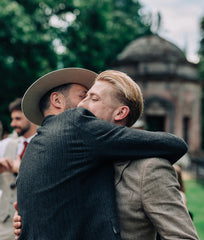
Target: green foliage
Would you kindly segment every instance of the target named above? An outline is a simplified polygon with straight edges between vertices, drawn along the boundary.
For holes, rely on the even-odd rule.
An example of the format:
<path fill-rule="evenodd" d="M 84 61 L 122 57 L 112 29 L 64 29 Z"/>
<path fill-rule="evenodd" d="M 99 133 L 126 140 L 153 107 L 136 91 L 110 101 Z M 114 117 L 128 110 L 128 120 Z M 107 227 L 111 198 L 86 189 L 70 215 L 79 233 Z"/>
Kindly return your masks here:
<path fill-rule="evenodd" d="M 21 97 L 29 85 L 40 76 L 52 70 L 62 67 L 84 67 L 98 72 L 103 70 L 109 68 L 119 52 L 125 47 L 127 43 L 140 36 L 150 32 L 150 23 L 145 23 L 145 17 L 140 15 L 141 6 L 139 2 L 134 0 L 103 0 L 99 1 L 95 0 L 86 1 L 78 0 L 47 0 L 43 1 L 37 0 L 0 0 L 0 63 L 1 79 L 0 98 L 1 102 L 0 109 L 0 120 L 9 125 L 9 114 L 7 110 L 8 104 L 17 97 Z"/>
<path fill-rule="evenodd" d="M 45 20 L 40 23 L 40 19 L 46 19 L 39 5 L 32 9 L 32 14 L 30 14 L 30 10 L 25 8 L 19 1 L 1 0 L 0 3 L 0 67 L 1 77 L 0 100 L 1 103 L 0 108 L 0 120 L 3 122 L 4 126 L 9 124 L 10 118 L 9 120 L 8 106 L 9 102 L 14 100 L 17 97 L 21 97 L 29 85 L 39 76 L 51 70 L 56 67 L 56 54 L 52 45 L 52 40 L 50 36 L 48 25 L 48 20 L 46 27 Z"/>
<path fill-rule="evenodd" d="M 61 41 L 66 48 L 66 52 L 62 57 L 62 61 L 65 65 L 82 66 L 96 71 L 100 71 L 109 68 L 111 64 L 115 59 L 117 55 L 126 45 L 128 43 L 134 39 L 150 31 L 150 26 L 144 23 L 143 18 L 138 14 L 141 7 L 138 1 L 127 0 L 125 1 L 106 1 L 108 0 L 97 1 L 93 0 L 88 2 L 78 1 L 72 13 L 73 13 L 76 19 L 75 20 L 60 37 Z"/>
<path fill-rule="evenodd" d="M 192 212 L 193 216 L 193 221 L 196 229 L 199 236 L 199 239 L 204 239 L 204 217 L 203 219 L 204 213 L 203 203 L 204 189 L 204 181 L 198 181 L 191 179 L 193 180 L 187 180 L 183 183 L 185 183 L 186 190 L 186 194 L 188 209 Z"/>

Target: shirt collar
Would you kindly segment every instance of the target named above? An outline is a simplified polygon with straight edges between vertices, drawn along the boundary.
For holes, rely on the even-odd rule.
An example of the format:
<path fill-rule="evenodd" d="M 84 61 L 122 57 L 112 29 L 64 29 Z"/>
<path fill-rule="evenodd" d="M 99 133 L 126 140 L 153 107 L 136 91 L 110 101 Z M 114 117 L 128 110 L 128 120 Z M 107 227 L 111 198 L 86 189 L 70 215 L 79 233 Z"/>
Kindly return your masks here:
<path fill-rule="evenodd" d="M 25 141 L 29 143 L 31 140 L 35 135 L 30 136 L 32 137 L 27 138 L 23 137 L 24 136 L 19 137 L 19 141 L 20 143 L 24 143 Z"/>

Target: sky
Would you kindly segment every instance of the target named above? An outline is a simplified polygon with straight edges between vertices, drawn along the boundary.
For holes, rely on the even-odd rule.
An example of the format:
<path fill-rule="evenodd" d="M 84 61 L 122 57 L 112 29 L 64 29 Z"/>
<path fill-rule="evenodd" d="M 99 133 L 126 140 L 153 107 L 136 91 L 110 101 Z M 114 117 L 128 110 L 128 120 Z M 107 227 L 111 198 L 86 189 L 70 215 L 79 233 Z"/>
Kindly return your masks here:
<path fill-rule="evenodd" d="M 188 61 L 198 63 L 199 59 L 197 52 L 198 52 L 200 39 L 201 38 L 199 26 L 201 17 L 204 17 L 204 0 L 140 0 L 140 3 L 144 6 L 143 10 L 146 14 L 151 12 L 155 17 L 157 14 L 157 12 L 160 12 L 162 19 L 161 27 L 158 33 L 160 36 L 173 43 L 182 50 L 185 50 L 187 57 Z"/>

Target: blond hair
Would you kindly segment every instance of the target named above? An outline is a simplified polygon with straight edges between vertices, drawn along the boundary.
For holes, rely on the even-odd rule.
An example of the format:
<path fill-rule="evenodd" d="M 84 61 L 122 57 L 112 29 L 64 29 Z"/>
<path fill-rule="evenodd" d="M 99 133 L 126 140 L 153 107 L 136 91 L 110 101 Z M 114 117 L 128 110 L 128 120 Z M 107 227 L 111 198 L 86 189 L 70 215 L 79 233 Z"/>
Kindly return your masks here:
<path fill-rule="evenodd" d="M 126 126 L 130 127 L 131 126 L 137 121 L 142 114 L 143 110 L 143 99 L 141 90 L 139 86 L 126 74 L 122 72 L 113 70 L 106 70 L 98 75 L 96 79 L 96 81 L 106 81 L 110 83 L 114 86 L 117 93 L 117 99 L 122 103 L 128 106 L 130 110 L 130 112 L 127 117 L 126 122 Z"/>

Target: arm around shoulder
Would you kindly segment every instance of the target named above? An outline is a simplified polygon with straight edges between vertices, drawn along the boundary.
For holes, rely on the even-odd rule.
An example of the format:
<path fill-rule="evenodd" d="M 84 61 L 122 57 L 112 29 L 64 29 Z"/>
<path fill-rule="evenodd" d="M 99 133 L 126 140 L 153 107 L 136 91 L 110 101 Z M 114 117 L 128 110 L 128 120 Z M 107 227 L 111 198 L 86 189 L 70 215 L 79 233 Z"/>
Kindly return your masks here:
<path fill-rule="evenodd" d="M 187 146 L 185 142 L 180 138 L 174 135 L 168 133 L 162 132 L 152 132 L 143 130 L 139 130 L 131 128 L 119 126 L 115 124 L 105 121 L 101 120 L 97 118 L 91 113 L 87 110 L 82 108 L 78 108 L 75 112 L 77 116 L 74 123 L 79 128 L 83 131 L 89 140 L 89 141 L 93 143 L 95 147 L 94 150 L 97 157 L 115 160 L 138 160 L 136 159 L 155 157 L 168 159 L 173 165 L 176 161 L 180 158 L 187 152 Z"/>

